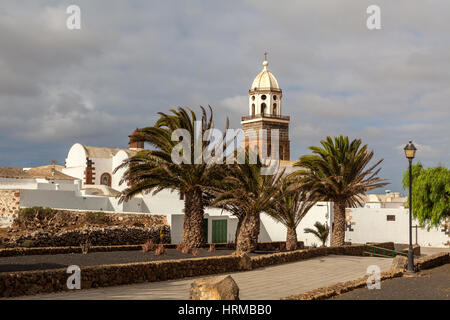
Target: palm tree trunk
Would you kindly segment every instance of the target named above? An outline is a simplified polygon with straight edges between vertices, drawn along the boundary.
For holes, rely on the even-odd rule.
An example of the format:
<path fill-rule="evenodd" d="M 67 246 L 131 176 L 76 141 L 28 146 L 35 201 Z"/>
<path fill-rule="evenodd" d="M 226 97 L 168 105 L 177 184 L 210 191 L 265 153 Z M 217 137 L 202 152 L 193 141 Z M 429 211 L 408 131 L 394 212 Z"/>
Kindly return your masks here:
<path fill-rule="evenodd" d="M 345 203 L 341 202 L 335 202 L 334 205 L 334 217 L 333 224 L 332 237 L 331 246 L 343 246 L 345 243 L 345 230 L 346 226 L 345 215 Z"/>
<path fill-rule="evenodd" d="M 258 239 L 260 228 L 260 213 L 256 214 L 249 214 L 244 217 L 240 226 L 240 230 L 237 235 L 236 252 L 251 252 L 255 251 L 257 247 Z"/>
<path fill-rule="evenodd" d="M 184 210 L 183 237 L 183 244 L 191 248 L 197 248 L 201 247 L 206 244 L 206 234 L 204 224 L 204 207 L 203 203 L 202 192 L 200 188 L 196 188 L 188 191 L 185 194 Z"/>
<path fill-rule="evenodd" d="M 287 227 L 286 249 L 286 250 L 290 251 L 298 249 L 297 248 L 297 236 L 296 229 L 292 227 Z"/>
<path fill-rule="evenodd" d="M 238 217 L 238 221 L 236 229 L 235 240 L 235 245 L 237 245 L 239 234 L 240 233 L 243 219 L 243 217 L 239 216 Z"/>

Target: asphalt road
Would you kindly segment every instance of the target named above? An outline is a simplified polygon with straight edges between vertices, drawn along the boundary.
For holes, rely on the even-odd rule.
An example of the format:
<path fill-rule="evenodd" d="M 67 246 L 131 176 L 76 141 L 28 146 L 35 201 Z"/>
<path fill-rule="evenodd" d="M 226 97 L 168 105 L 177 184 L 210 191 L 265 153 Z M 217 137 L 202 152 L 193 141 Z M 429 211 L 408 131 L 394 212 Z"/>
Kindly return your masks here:
<path fill-rule="evenodd" d="M 412 276 L 405 276 L 398 278 L 387 280 L 381 282 L 381 289 L 368 290 L 367 287 L 354 290 L 333 298 L 337 300 L 450 300 L 450 263 L 442 266 L 420 272 Z"/>

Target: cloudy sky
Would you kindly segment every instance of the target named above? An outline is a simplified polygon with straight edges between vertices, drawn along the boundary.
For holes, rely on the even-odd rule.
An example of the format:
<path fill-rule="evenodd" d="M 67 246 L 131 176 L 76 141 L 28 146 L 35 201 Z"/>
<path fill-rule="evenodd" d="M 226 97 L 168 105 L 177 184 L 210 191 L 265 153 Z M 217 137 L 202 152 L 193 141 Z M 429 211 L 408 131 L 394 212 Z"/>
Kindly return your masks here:
<path fill-rule="evenodd" d="M 114 1 L 110 0 L 32 1 L 2 0 L 0 9 L 0 166 L 27 167 L 47 164 L 54 158 L 62 165 L 71 145 L 76 142 L 92 145 L 126 147 L 129 133 L 136 128 L 153 124 L 159 111 L 167 111 L 170 107 L 210 105 L 214 108 L 217 127 L 222 128 L 228 115 L 234 128 L 240 128 L 240 116 L 247 113 L 247 92 L 254 78 L 261 70 L 264 50 L 269 52 L 269 66 L 283 90 L 283 114 L 291 116 L 291 158 L 296 159 L 326 136 L 342 134 L 361 139 L 375 151 L 375 158 L 384 158 L 381 176 L 391 180 L 390 189 L 400 191 L 400 177 L 407 164 L 401 148 L 412 139 L 418 148 L 417 158 L 427 166 L 450 165 L 450 35 L 448 27 L 450 19 L 450 0 L 407 0 L 385 1 L 378 0 L 244 1 L 189 0 L 179 1 Z M 380 5 L 382 30 L 369 31 L 366 26 L 367 7 L 372 4 Z M 81 9 L 81 30 L 67 30 L 66 7 L 76 3 Z"/>

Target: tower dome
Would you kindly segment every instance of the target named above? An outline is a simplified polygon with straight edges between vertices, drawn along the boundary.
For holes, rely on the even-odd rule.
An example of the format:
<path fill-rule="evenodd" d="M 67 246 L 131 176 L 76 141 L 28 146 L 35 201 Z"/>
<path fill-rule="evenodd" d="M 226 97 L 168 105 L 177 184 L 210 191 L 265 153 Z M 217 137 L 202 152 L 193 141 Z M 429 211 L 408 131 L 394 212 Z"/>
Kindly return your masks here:
<path fill-rule="evenodd" d="M 263 63 L 263 71 L 258 74 L 255 78 L 252 84 L 251 88 L 252 90 L 259 89 L 279 89 L 278 83 L 274 75 L 270 72 L 269 72 L 267 67 L 269 63 L 266 59 Z"/>

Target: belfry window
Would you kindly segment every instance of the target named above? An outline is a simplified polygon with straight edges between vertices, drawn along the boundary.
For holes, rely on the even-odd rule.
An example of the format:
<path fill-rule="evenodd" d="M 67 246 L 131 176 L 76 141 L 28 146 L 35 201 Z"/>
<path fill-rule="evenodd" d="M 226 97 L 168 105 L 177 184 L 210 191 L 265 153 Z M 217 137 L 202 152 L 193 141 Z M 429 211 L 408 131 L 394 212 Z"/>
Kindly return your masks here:
<path fill-rule="evenodd" d="M 255 115 L 255 104 L 252 104 L 251 114 L 252 116 Z"/>
<path fill-rule="evenodd" d="M 261 105 L 261 114 L 265 114 L 266 105 L 267 104 L 263 103 Z"/>
<path fill-rule="evenodd" d="M 267 96 L 266 95 L 262 95 L 261 98 L 262 100 L 266 100 Z"/>
<path fill-rule="evenodd" d="M 275 103 L 273 103 L 273 113 L 271 114 L 276 115 L 277 113 L 277 104 Z"/>

